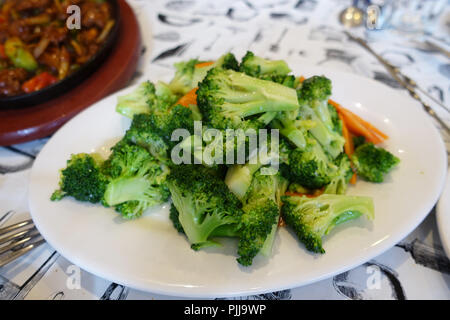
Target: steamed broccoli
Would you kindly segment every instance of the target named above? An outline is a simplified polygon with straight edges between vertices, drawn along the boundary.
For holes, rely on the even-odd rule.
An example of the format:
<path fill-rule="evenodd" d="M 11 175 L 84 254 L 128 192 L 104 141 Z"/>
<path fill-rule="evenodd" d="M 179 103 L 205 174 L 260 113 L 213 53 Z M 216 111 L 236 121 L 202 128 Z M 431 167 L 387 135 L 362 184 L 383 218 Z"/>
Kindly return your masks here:
<path fill-rule="evenodd" d="M 131 145 L 121 141 L 112 148 L 112 153 L 105 163 L 104 168 L 105 172 L 111 177 L 104 194 L 104 203 L 109 206 L 114 206 L 116 210 L 126 219 L 137 218 L 149 207 L 166 202 L 169 197 L 169 192 L 165 182 L 166 177 L 168 173 L 168 168 L 163 165 L 158 161 L 145 149 L 136 145 Z"/>
<path fill-rule="evenodd" d="M 81 153 L 79 154 L 73 154 L 67 162 L 66 168 L 61 170 L 60 176 L 59 189 L 54 192 L 51 197 L 51 201 L 58 201 L 66 196 L 70 196 L 80 201 L 84 201 L 93 203 L 97 203 L 102 201 L 108 182 L 108 176 L 104 174 L 102 168 L 104 160 L 97 154 L 91 154 Z"/>
<path fill-rule="evenodd" d="M 287 188 L 287 181 L 279 173 L 271 175 L 264 175 L 259 171 L 253 175 L 251 184 L 247 191 L 244 202 L 243 209 L 243 213 L 239 227 L 240 237 L 238 245 L 238 252 L 239 258 L 236 260 L 242 265 L 247 266 L 251 265 L 254 257 L 260 252 L 267 256 L 270 255 L 272 245 L 274 240 L 279 218 L 279 212 L 280 198 Z"/>
<path fill-rule="evenodd" d="M 210 169 L 200 165 L 179 165 L 171 167 L 171 172 L 167 178 L 167 184 L 171 194 L 173 203 L 178 212 L 178 219 L 193 249 L 197 250 L 206 246 L 217 245 L 217 242 L 211 238 L 217 235 L 218 228 L 226 226 L 232 228 L 238 224 L 242 214 L 241 203 L 228 189 L 223 180 L 216 176 Z"/>
<path fill-rule="evenodd" d="M 373 220 L 374 216 L 374 207 L 372 199 L 368 197 L 337 195 L 324 194 L 315 198 L 311 198 L 304 196 L 283 196 L 282 215 L 286 224 L 292 228 L 301 242 L 303 242 L 307 249 L 316 253 L 326 253 L 322 246 L 322 238 L 332 230 L 336 226 L 342 223 L 359 217 L 364 214 L 369 220 Z"/>
<path fill-rule="evenodd" d="M 176 72 L 174 77 L 169 84 L 170 89 L 175 93 L 184 95 L 194 88 L 197 87 L 199 82 L 203 80 L 209 70 L 216 67 L 227 69 L 238 70 L 238 63 L 235 57 L 232 53 L 227 53 L 219 58 L 217 61 L 202 66 L 200 65 L 206 61 L 202 61 L 195 59 L 183 62 L 175 63 Z"/>
<path fill-rule="evenodd" d="M 308 144 L 304 149 L 296 148 L 289 153 L 288 169 L 283 170 L 284 175 L 291 181 L 295 182 L 308 189 L 318 189 L 329 184 L 336 175 L 337 167 L 327 156 L 323 151 L 317 141 L 313 137 L 308 137 Z"/>
<path fill-rule="evenodd" d="M 194 122 L 192 111 L 188 108 L 179 105 L 175 105 L 167 111 L 154 113 L 142 114 L 138 114 L 134 116 L 132 123 L 125 135 L 125 139 L 130 142 L 145 148 L 155 157 L 159 160 L 166 161 L 170 158 L 170 150 L 179 142 L 171 140 L 172 133 L 177 129 L 185 129 L 193 134 Z"/>
<path fill-rule="evenodd" d="M 348 184 L 350 180 L 353 175 L 353 171 L 351 167 L 351 163 L 349 157 L 344 153 L 343 153 L 337 157 L 334 162 L 337 167 L 338 168 L 334 178 L 332 178 L 331 182 L 327 185 L 324 191 L 325 194 L 345 194 Z"/>
<path fill-rule="evenodd" d="M 400 161 L 400 159 L 381 147 L 377 147 L 372 143 L 364 143 L 356 148 L 354 153 L 352 156 L 352 161 L 356 168 L 357 174 L 369 181 L 377 183 L 380 183 L 384 181 L 384 176 L 390 172 Z"/>
<path fill-rule="evenodd" d="M 295 90 L 270 81 L 262 80 L 251 77 L 239 72 L 215 68 L 210 70 L 204 80 L 199 84 L 199 88 L 197 92 L 197 99 L 199 108 L 203 115 L 206 122 L 212 127 L 218 129 L 245 129 L 249 128 L 258 129 L 264 125 L 248 118 L 252 116 L 269 112 L 294 110 L 298 108 L 298 103 Z"/>
<path fill-rule="evenodd" d="M 292 71 L 288 66 L 285 61 L 281 60 L 269 60 L 256 56 L 251 52 L 249 50 L 243 58 L 239 67 L 239 71 L 256 78 L 267 80 L 279 83 L 292 88 L 294 87 L 295 77 L 288 74 Z"/>
<path fill-rule="evenodd" d="M 343 151 L 345 140 L 342 135 L 342 127 L 336 112 L 328 105 L 328 99 L 331 94 L 331 81 L 323 76 L 314 76 L 303 81 L 298 91 L 298 95 L 300 107 L 299 114 L 301 119 L 306 120 L 312 120 L 315 124 L 308 130 L 320 143 L 327 154 L 334 159 Z"/>
<path fill-rule="evenodd" d="M 118 102 L 116 106 L 116 111 L 121 114 L 131 119 L 137 114 L 165 112 L 176 103 L 178 97 L 170 91 L 167 85 L 161 82 L 157 82 L 156 85 L 148 81 L 142 83 L 134 90 L 130 93 L 123 96 L 118 97 Z"/>

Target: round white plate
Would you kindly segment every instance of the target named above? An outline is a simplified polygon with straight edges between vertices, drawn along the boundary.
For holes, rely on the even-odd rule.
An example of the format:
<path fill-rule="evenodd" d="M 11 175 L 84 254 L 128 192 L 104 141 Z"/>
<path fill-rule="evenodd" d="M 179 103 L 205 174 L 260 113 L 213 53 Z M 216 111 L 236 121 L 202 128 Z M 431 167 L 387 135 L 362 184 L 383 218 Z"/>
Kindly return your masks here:
<path fill-rule="evenodd" d="M 108 153 L 109 147 L 122 137 L 131 122 L 115 112 L 116 99 L 122 92 L 110 96 L 81 113 L 57 132 L 41 151 L 33 166 L 29 190 L 29 205 L 34 222 L 43 236 L 60 254 L 87 271 L 120 284 L 161 294 L 190 297 L 219 297 L 255 294 L 300 286 L 332 276 L 362 264 L 393 246 L 419 225 L 436 203 L 444 185 L 447 167 L 445 147 L 437 130 L 418 104 L 411 99 L 375 81 L 350 74 L 320 68 L 292 65 L 295 74 L 307 76 L 323 73 L 333 81 L 333 98 L 391 136 L 385 147 L 401 159 L 401 165 L 391 173 L 383 184 L 371 184 L 361 180 L 349 189 L 349 194 L 372 196 L 375 204 L 375 221 L 369 222 L 363 218 L 336 227 L 324 240 L 325 255 L 310 254 L 288 229 L 282 228 L 277 235 L 273 255 L 269 260 L 257 256 L 252 267 L 240 267 L 236 261 L 236 242 L 228 239 L 223 248 L 208 249 L 197 252 L 191 250 L 184 236 L 177 233 L 168 218 L 168 205 L 151 210 L 138 220 L 125 222 L 113 210 L 68 199 L 53 203 L 48 199 L 58 186 L 59 169 L 64 167 L 71 153 L 94 152 Z"/>
<path fill-rule="evenodd" d="M 445 251 L 450 259 L 450 172 L 447 177 L 446 185 L 445 186 L 440 199 L 437 205 L 436 212 L 437 223 L 440 237 L 442 243 Z"/>

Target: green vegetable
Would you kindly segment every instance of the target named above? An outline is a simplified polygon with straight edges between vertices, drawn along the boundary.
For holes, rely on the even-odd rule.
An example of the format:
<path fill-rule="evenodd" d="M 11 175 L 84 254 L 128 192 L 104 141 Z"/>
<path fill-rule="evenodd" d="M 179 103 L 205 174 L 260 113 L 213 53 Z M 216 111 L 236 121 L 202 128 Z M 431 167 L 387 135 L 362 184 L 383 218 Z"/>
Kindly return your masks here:
<path fill-rule="evenodd" d="M 170 89 L 162 82 L 157 82 L 156 85 L 148 81 L 142 83 L 133 91 L 123 96 L 118 96 L 118 102 L 116 106 L 116 111 L 121 114 L 131 119 L 137 114 L 148 113 L 164 113 L 178 101 L 178 96 L 172 93 Z"/>
<path fill-rule="evenodd" d="M 234 227 L 239 223 L 242 213 L 242 205 L 238 199 L 229 191 L 223 180 L 214 174 L 210 169 L 200 165 L 179 165 L 173 167 L 167 179 L 167 184 L 171 194 L 173 203 L 179 213 L 178 219 L 193 249 L 197 250 L 209 246 L 219 244 L 211 237 L 214 237 L 214 233 L 218 228 L 223 226 Z"/>
<path fill-rule="evenodd" d="M 188 61 L 176 63 L 175 66 L 176 72 L 174 77 L 169 84 L 170 89 L 175 93 L 179 94 L 184 95 L 190 91 L 194 88 L 197 87 L 199 82 L 203 80 L 209 70 L 213 68 L 218 67 L 226 69 L 238 70 L 238 63 L 235 57 L 232 53 L 227 53 L 219 58 L 218 60 L 211 64 L 211 65 L 199 68 L 195 66 L 204 62 L 196 59 L 192 59 Z"/>
<path fill-rule="evenodd" d="M 331 94 L 331 81 L 323 76 L 314 76 L 303 81 L 301 87 L 298 91 L 299 103 L 301 107 L 299 112 L 302 119 L 311 120 L 316 124 L 308 130 L 320 143 L 326 153 L 334 159 L 343 151 L 345 140 L 342 135 L 342 125 L 339 120 L 337 114 L 328 104 L 328 100 Z"/>
<path fill-rule="evenodd" d="M 239 71 L 253 77 L 265 80 L 268 80 L 279 83 L 292 88 L 294 87 L 295 77 L 289 74 L 291 70 L 284 60 L 270 60 L 259 57 L 254 55 L 253 52 L 248 51 L 243 58 L 239 67 Z"/>
<path fill-rule="evenodd" d="M 286 191 L 288 183 L 279 173 L 272 175 L 263 175 L 259 170 L 253 177 L 250 185 L 246 193 L 243 208 L 244 213 L 239 226 L 240 239 L 238 245 L 238 253 L 239 257 L 237 260 L 242 266 L 250 266 L 255 256 L 260 252 L 266 256 L 270 255 L 277 228 L 279 217 L 279 207 L 281 203 L 280 199 L 282 194 Z"/>
<path fill-rule="evenodd" d="M 273 82 L 259 79 L 248 76 L 243 73 L 215 68 L 210 70 L 204 80 L 199 84 L 199 88 L 197 92 L 197 99 L 199 108 L 203 115 L 205 122 L 212 127 L 218 129 L 245 129 L 250 128 L 257 129 L 265 125 L 248 117 L 256 115 L 260 115 L 266 112 L 273 112 L 293 110 L 298 109 L 298 103 L 295 90 Z"/>
<path fill-rule="evenodd" d="M 337 167 L 338 168 L 334 178 L 332 178 L 331 182 L 327 185 L 324 191 L 325 194 L 345 194 L 349 182 L 353 174 L 353 171 L 351 167 L 351 163 L 349 157 L 343 152 L 334 162 Z"/>
<path fill-rule="evenodd" d="M 170 162 L 170 150 L 179 142 L 175 141 L 171 141 L 172 133 L 177 129 L 185 129 L 192 134 L 194 129 L 194 117 L 193 112 L 188 108 L 177 105 L 167 110 L 152 113 L 136 114 L 134 117 L 130 127 L 125 134 L 125 139 L 131 143 L 138 145 L 145 148 L 156 158 L 165 162 Z"/>
<path fill-rule="evenodd" d="M 380 183 L 384 181 L 385 175 L 389 173 L 393 168 L 397 166 L 400 161 L 400 159 L 392 154 L 388 151 L 380 147 L 375 146 L 373 143 L 364 143 L 356 148 L 352 158 L 353 164 L 355 165 L 358 175 L 371 182 Z"/>
<path fill-rule="evenodd" d="M 8 38 L 4 44 L 5 52 L 6 56 L 10 59 L 14 66 L 18 68 L 22 68 L 30 72 L 34 71 L 38 68 L 38 64 L 32 54 L 27 50 L 22 42 L 19 38 Z"/>
<path fill-rule="evenodd" d="M 363 215 L 370 220 L 374 220 L 374 207 L 372 199 L 368 197 L 324 194 L 314 198 L 309 198 L 305 196 L 283 196 L 282 215 L 286 224 L 293 229 L 299 239 L 306 247 L 310 251 L 317 253 L 326 253 L 322 246 L 322 238 L 332 230 L 336 226 L 350 220 L 355 219 Z"/>
<path fill-rule="evenodd" d="M 116 211 L 120 213 L 126 219 L 138 218 L 149 207 L 166 202 L 169 198 L 169 192 L 165 182 L 169 170 L 152 156 L 147 150 L 136 145 L 130 145 L 122 141 L 112 148 L 112 154 L 105 163 L 105 172 L 111 177 L 104 194 L 104 203 L 109 206 L 115 206 Z"/>
<path fill-rule="evenodd" d="M 336 175 L 337 167 L 327 156 L 323 151 L 319 143 L 313 138 L 309 136 L 307 145 L 304 149 L 296 148 L 289 153 L 289 164 L 287 169 L 283 171 L 284 174 L 290 181 L 295 182 L 308 189 L 318 189 L 329 184 Z"/>
<path fill-rule="evenodd" d="M 95 203 L 101 202 L 103 198 L 109 178 L 103 172 L 102 168 L 104 160 L 97 154 L 91 154 L 81 153 L 79 154 L 73 154 L 67 162 L 66 168 L 62 169 L 60 175 L 59 189 L 54 192 L 51 197 L 51 201 L 58 201 L 67 196 L 71 196 L 77 200 Z"/>

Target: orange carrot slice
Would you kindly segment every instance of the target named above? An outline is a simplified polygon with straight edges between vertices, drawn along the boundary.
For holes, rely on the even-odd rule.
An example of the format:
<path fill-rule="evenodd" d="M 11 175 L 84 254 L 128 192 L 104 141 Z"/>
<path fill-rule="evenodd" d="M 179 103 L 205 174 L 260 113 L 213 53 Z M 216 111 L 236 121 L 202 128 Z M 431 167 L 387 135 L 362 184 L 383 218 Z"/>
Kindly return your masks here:
<path fill-rule="evenodd" d="M 201 68 L 209 66 L 213 64 L 215 62 L 213 61 L 209 61 L 205 62 L 199 63 L 195 65 L 195 68 Z"/>
<path fill-rule="evenodd" d="M 179 104 L 185 107 L 189 107 L 189 105 L 197 105 L 197 97 L 196 92 L 198 88 L 197 87 L 193 89 L 186 94 L 177 101 L 177 104 Z"/>

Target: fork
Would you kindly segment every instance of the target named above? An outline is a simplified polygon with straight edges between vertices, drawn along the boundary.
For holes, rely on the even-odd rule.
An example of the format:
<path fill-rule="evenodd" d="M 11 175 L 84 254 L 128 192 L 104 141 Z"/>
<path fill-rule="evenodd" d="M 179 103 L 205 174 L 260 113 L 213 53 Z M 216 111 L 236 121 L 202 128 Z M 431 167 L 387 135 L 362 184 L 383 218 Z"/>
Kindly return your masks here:
<path fill-rule="evenodd" d="M 22 256 L 28 252 L 46 242 L 45 241 L 33 223 L 34 222 L 30 219 L 0 229 L 0 268 Z"/>

